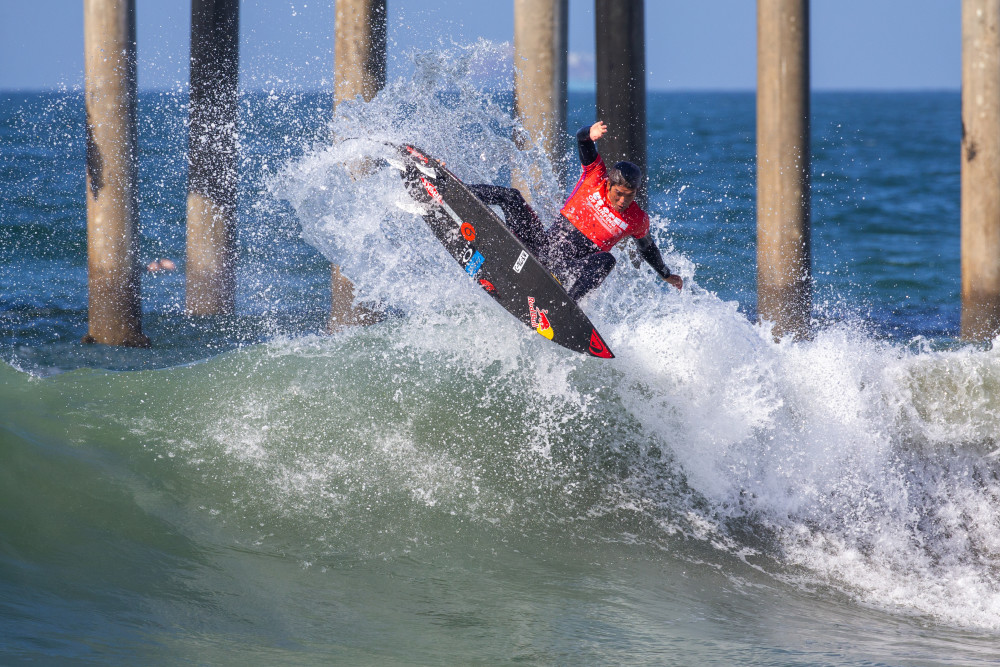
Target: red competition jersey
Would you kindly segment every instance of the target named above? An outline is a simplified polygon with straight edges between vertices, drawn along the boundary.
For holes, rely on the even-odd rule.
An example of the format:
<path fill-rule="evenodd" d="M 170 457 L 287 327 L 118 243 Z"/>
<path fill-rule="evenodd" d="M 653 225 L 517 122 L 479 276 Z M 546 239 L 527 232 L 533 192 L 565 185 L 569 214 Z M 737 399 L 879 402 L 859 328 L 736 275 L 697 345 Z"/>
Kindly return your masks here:
<path fill-rule="evenodd" d="M 638 239 L 645 237 L 649 230 L 649 217 L 634 201 L 622 214 L 614 209 L 606 198 L 607 170 L 602 158 L 599 155 L 595 161 L 583 167 L 583 173 L 561 211 L 562 215 L 572 222 L 577 229 L 604 251 L 610 251 L 626 234 Z"/>

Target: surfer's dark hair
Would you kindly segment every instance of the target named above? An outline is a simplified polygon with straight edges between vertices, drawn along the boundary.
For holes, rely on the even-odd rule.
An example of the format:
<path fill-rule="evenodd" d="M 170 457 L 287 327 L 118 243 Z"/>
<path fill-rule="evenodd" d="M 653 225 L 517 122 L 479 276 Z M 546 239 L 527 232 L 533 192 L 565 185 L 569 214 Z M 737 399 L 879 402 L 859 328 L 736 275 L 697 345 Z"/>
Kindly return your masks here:
<path fill-rule="evenodd" d="M 630 189 L 637 190 L 642 181 L 643 177 L 642 169 L 632 162 L 625 161 L 621 161 L 614 164 L 607 174 L 611 185 L 623 186 Z"/>

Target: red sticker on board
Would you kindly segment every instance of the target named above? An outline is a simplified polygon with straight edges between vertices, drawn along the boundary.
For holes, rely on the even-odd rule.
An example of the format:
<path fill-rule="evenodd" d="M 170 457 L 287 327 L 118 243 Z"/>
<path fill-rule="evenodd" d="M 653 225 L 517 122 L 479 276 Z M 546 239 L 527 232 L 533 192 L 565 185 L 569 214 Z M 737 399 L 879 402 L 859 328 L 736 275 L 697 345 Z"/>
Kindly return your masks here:
<path fill-rule="evenodd" d="M 405 148 L 410 154 L 419 159 L 426 164 L 428 163 L 428 158 L 412 147 L 407 145 Z"/>
<path fill-rule="evenodd" d="M 439 204 L 443 201 L 441 196 L 435 185 L 431 183 L 423 177 L 419 178 L 429 196 L 434 202 Z"/>
<path fill-rule="evenodd" d="M 613 358 L 613 356 L 596 330 L 592 330 L 589 348 L 589 352 L 595 356 L 602 358 Z"/>

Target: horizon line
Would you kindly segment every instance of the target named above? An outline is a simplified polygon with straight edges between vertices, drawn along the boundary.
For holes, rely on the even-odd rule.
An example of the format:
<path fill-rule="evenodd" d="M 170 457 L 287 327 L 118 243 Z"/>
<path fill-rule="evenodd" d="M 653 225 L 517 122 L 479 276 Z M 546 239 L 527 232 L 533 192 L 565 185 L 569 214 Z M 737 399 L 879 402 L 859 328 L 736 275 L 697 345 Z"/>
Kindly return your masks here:
<path fill-rule="evenodd" d="M 825 87 L 811 88 L 809 93 L 859 93 L 863 92 L 878 93 L 930 93 L 961 92 L 961 87 L 941 87 L 937 86 L 917 87 L 876 87 L 870 86 L 848 87 L 831 86 Z M 694 87 L 690 88 L 689 87 L 647 89 L 647 94 L 679 93 L 683 94 L 694 93 L 756 93 L 756 87 Z M 333 89 L 324 87 L 299 86 L 281 87 L 270 86 L 265 88 L 239 88 L 239 94 L 250 94 L 279 92 L 285 94 L 293 93 L 324 94 L 333 94 Z M 35 94 L 51 93 L 72 95 L 84 93 L 82 86 L 74 86 L 70 88 L 66 87 L 19 88 L 0 88 L 0 94 L 8 93 Z M 175 88 L 138 86 L 138 93 L 166 93 L 187 94 L 189 86 L 185 84 L 181 91 Z M 570 86 L 567 92 L 571 94 L 596 94 L 596 87 Z M 512 87 L 499 89 L 494 92 L 514 92 Z"/>

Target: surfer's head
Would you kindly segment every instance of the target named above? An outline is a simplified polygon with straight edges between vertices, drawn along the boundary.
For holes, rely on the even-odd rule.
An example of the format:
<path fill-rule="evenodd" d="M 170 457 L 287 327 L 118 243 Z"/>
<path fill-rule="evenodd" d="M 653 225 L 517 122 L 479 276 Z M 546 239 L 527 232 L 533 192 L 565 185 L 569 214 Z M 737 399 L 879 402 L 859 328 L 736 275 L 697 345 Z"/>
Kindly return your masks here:
<path fill-rule="evenodd" d="M 608 171 L 608 200 L 614 208 L 620 211 L 625 211 L 633 201 L 637 190 L 642 181 L 643 175 L 641 169 L 632 162 L 622 161 L 614 164 Z"/>
<path fill-rule="evenodd" d="M 613 185 L 621 185 L 634 190 L 638 189 L 643 179 L 643 174 L 641 168 L 632 162 L 625 161 L 621 161 L 614 164 L 608 171 L 609 182 Z"/>

